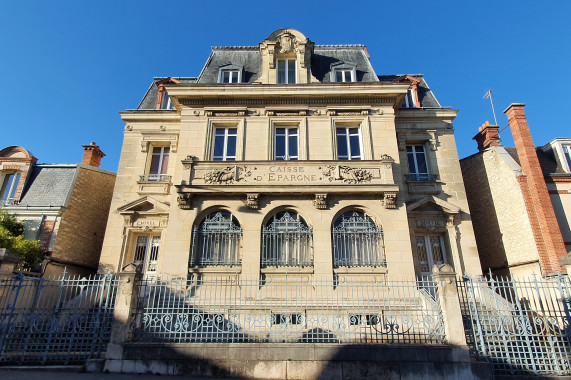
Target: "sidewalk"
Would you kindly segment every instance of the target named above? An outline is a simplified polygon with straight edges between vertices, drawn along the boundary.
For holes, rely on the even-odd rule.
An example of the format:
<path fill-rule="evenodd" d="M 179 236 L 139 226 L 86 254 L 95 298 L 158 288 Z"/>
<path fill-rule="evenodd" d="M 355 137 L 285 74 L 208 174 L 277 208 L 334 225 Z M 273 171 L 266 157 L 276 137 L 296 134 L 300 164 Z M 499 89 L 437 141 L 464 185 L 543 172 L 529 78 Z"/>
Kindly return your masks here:
<path fill-rule="evenodd" d="M 230 378 L 193 377 L 162 375 L 140 374 L 91 373 L 87 373 L 81 372 L 83 367 L 71 366 L 73 367 L 29 367 L 23 368 L 11 367 L 11 369 L 5 369 L 8 367 L 0 367 L 0 379 L 5 380 L 73 380 L 77 379 L 84 380 L 152 380 L 173 379 L 181 380 L 185 379 L 202 380 L 230 380 Z M 235 380 L 240 378 L 231 378 Z"/>

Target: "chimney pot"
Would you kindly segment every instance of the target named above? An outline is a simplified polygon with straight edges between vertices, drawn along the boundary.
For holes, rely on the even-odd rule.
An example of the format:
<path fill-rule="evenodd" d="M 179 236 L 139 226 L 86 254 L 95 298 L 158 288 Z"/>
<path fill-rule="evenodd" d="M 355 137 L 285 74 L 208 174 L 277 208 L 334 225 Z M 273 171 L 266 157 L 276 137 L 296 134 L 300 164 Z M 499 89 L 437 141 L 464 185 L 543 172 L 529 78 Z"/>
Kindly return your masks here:
<path fill-rule="evenodd" d="M 490 147 L 495 146 L 501 146 L 501 141 L 499 135 L 499 126 L 491 125 L 489 121 L 487 121 L 479 128 L 479 132 L 473 138 L 478 144 L 478 148 L 480 152 Z"/>

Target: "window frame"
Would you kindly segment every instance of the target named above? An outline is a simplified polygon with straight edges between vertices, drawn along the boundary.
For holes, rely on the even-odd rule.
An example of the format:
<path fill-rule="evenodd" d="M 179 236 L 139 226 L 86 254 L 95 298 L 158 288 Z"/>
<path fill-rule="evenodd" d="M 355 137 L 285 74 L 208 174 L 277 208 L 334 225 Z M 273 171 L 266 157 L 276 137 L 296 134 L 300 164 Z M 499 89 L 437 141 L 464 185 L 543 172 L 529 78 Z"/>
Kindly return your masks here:
<path fill-rule="evenodd" d="M 203 218 L 201 222 L 193 227 L 192 238 L 191 253 L 189 263 L 189 267 L 227 266 L 237 266 L 241 265 L 241 254 L 243 230 L 238 220 L 234 214 L 224 210 L 219 210 L 210 213 Z M 206 251 L 204 247 L 216 247 L 214 251 Z M 216 230 L 215 226 L 223 226 Z M 204 251 L 207 254 L 205 259 Z M 230 252 L 233 248 L 234 252 Z"/>
<path fill-rule="evenodd" d="M 341 83 L 356 82 L 356 76 L 355 69 L 353 68 L 342 67 L 340 68 L 335 68 L 332 73 L 332 82 Z M 343 80 L 339 81 L 337 77 L 337 76 L 340 72 L 342 75 Z M 347 80 L 346 76 L 348 72 L 349 74 L 349 80 Z"/>
<path fill-rule="evenodd" d="M 238 153 L 237 149 L 238 143 L 238 126 L 215 126 L 213 130 L 213 140 L 212 157 L 212 161 L 237 161 L 237 157 Z M 223 148 L 222 156 L 216 155 L 216 141 L 219 136 L 218 131 L 224 131 L 224 134 L 222 136 L 222 150 Z M 235 137 L 234 144 L 234 156 L 228 156 L 228 143 L 229 137 Z M 234 131 L 234 134 L 230 135 L 229 131 Z M 218 156 L 221 159 L 217 159 Z"/>
<path fill-rule="evenodd" d="M 297 84 L 298 75 L 297 70 L 297 58 L 289 58 L 285 57 L 283 58 L 278 58 L 276 64 L 276 84 Z M 280 62 L 284 62 L 284 82 L 280 82 Z M 293 83 L 289 78 L 290 70 L 290 65 L 293 64 L 293 70 L 291 70 L 294 75 Z"/>
<path fill-rule="evenodd" d="M 336 151 L 336 159 L 345 161 L 360 160 L 364 160 L 364 149 L 362 134 L 360 125 L 335 125 Z M 359 145 L 359 155 L 352 154 L 351 149 L 351 136 L 355 136 L 355 134 L 351 135 L 350 132 L 351 129 L 356 129 Z M 340 158 L 346 155 L 340 156 L 339 132 L 337 132 L 340 130 L 345 130 L 345 144 L 347 151 L 346 158 Z"/>
<path fill-rule="evenodd" d="M 564 162 L 567 166 L 567 173 L 571 173 L 571 144 L 561 144 L 563 154 L 563 158 L 562 156 Z"/>
<path fill-rule="evenodd" d="M 168 174 L 168 167 L 172 150 L 170 145 L 162 144 L 151 144 L 148 150 L 148 163 L 146 173 L 146 175 L 141 179 L 145 181 L 156 182 L 167 182 L 170 180 L 170 176 Z M 154 150 L 160 148 L 158 167 L 158 173 L 153 173 L 153 166 L 154 160 L 157 155 L 156 155 Z M 168 149 L 168 153 L 166 155 L 164 151 L 166 147 Z M 166 165 L 165 162 L 165 156 L 166 158 Z"/>
<path fill-rule="evenodd" d="M 386 267 L 386 256 L 384 242 L 384 233 L 382 227 L 377 224 L 374 219 L 364 212 L 357 210 L 350 210 L 343 213 L 333 220 L 331 227 L 331 234 L 333 254 L 333 268 L 348 267 Z M 374 253 L 375 245 L 378 250 Z"/>
<path fill-rule="evenodd" d="M 282 126 L 274 126 L 274 155 L 273 159 L 277 161 L 296 161 L 300 160 L 300 146 L 299 142 L 300 138 L 300 130 L 298 126 Z M 284 143 L 285 145 L 283 150 L 285 154 L 282 158 L 278 158 L 277 154 L 278 146 L 278 130 L 282 129 L 285 131 L 284 138 Z M 290 156 L 290 137 L 293 136 L 289 134 L 289 131 L 292 131 L 295 130 L 295 135 L 296 139 L 296 144 L 297 156 Z"/>
<path fill-rule="evenodd" d="M 5 205 L 14 204 L 17 190 L 21 177 L 22 173 L 14 171 L 15 172 L 6 172 L 3 177 L 2 182 L 0 189 L 1 193 L 0 194 L 1 198 L 0 200 L 1 204 Z M 13 179 L 10 182 L 10 177 Z M 7 195 L 7 197 L 4 196 Z"/>
<path fill-rule="evenodd" d="M 219 83 L 226 84 L 238 84 L 242 82 L 242 74 L 240 69 L 234 68 L 223 68 L 225 69 L 220 69 L 219 82 Z M 224 75 L 227 73 L 230 74 L 229 79 L 230 81 L 226 82 L 224 79 Z M 237 80 L 233 83 L 232 79 L 235 75 Z"/>
<path fill-rule="evenodd" d="M 167 91 L 164 91 L 162 97 L 160 105 L 160 109 L 163 110 L 174 110 L 174 105 L 171 100 L 170 96 L 169 96 Z"/>
<path fill-rule="evenodd" d="M 413 181 L 428 181 L 433 180 L 431 174 L 429 162 L 427 153 L 426 144 L 412 143 L 408 143 L 405 147 L 405 151 L 407 159 L 408 169 L 408 174 L 407 179 Z M 421 173 L 418 166 L 417 155 L 420 152 L 416 152 L 416 147 L 421 147 L 424 158 L 426 168 L 426 172 Z M 413 159 L 412 162 L 415 170 L 413 173 L 411 170 L 411 155 Z M 413 152 L 409 152 L 409 147 L 413 148 Z"/>
<path fill-rule="evenodd" d="M 264 224 L 261 231 L 261 247 L 260 264 L 262 269 L 273 267 L 313 267 L 314 263 L 313 256 L 313 231 L 304 218 L 297 212 L 290 210 L 285 210 L 274 213 Z"/>
<path fill-rule="evenodd" d="M 160 255 L 161 243 L 162 237 L 160 232 L 152 232 L 148 233 L 137 233 L 133 234 L 133 237 L 131 262 L 136 265 L 142 265 L 141 269 L 143 274 L 146 276 L 151 277 L 155 276 L 158 271 L 158 263 Z M 141 238 L 145 238 L 146 240 L 144 245 L 138 243 Z M 157 244 L 154 243 L 158 240 Z M 142 255 L 144 257 L 138 257 Z"/>

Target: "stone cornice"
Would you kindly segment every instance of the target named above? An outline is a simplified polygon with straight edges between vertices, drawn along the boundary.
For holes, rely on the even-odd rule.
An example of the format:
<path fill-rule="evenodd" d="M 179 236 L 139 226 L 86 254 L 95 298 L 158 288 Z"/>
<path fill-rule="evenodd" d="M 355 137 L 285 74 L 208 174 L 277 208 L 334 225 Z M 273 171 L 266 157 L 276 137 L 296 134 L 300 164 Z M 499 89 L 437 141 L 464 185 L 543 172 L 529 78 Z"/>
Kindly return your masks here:
<path fill-rule="evenodd" d="M 180 122 L 181 116 L 178 112 L 174 111 L 166 111 L 144 110 L 131 110 L 119 113 L 123 121 L 127 123 L 132 122 L 144 122 L 148 121 L 153 122 Z"/>
<path fill-rule="evenodd" d="M 240 85 L 185 84 L 181 85 L 165 86 L 175 104 L 192 105 L 197 106 L 201 105 L 248 104 L 252 105 L 277 104 L 355 104 L 374 103 L 395 104 L 407 91 L 409 85 L 396 83 L 364 83 L 324 84 L 275 85 L 252 84 Z"/>
<path fill-rule="evenodd" d="M 412 108 L 410 109 L 399 109 L 396 113 L 396 117 L 395 115 L 396 122 L 419 121 L 419 120 L 426 121 L 445 121 L 452 122 L 457 115 L 458 111 L 453 109 L 445 108 L 426 109 L 420 108 Z"/>

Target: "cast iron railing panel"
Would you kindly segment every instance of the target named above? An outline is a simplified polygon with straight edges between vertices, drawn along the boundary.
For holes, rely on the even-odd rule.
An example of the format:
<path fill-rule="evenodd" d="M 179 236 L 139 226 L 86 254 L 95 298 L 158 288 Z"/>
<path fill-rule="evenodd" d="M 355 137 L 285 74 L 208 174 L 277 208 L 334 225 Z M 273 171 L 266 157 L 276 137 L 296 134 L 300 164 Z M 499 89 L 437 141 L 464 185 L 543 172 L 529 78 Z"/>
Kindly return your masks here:
<path fill-rule="evenodd" d="M 459 285 L 465 313 L 464 319 L 467 323 L 468 339 L 475 356 L 491 363 L 495 373 L 512 373 L 555 374 L 560 375 L 571 374 L 571 361 L 570 300 L 571 286 L 568 278 L 561 276 L 546 279 L 533 277 L 529 279 L 494 278 L 490 276 L 490 280 L 465 278 Z"/>
<path fill-rule="evenodd" d="M 194 276 L 189 280 L 165 279 L 141 280 L 139 300 L 132 327 L 133 341 L 188 342 L 246 342 L 369 343 L 416 343 L 433 344 L 446 342 L 442 314 L 437 302 L 430 296 L 435 290 L 426 293 L 425 289 L 436 286 L 431 282 L 422 285 L 416 281 L 386 281 L 342 280 L 337 283 L 327 280 L 308 279 L 283 277 L 279 278 L 245 279 L 234 277 L 206 279 Z"/>
<path fill-rule="evenodd" d="M 51 279 L 26 277 L 20 274 L 0 282 L 0 364 L 63 364 L 84 363 L 87 359 L 99 357 L 105 351 L 110 338 L 117 284 L 116 278 L 111 274 L 87 278 L 73 277 L 63 275 L 57 278 Z"/>

